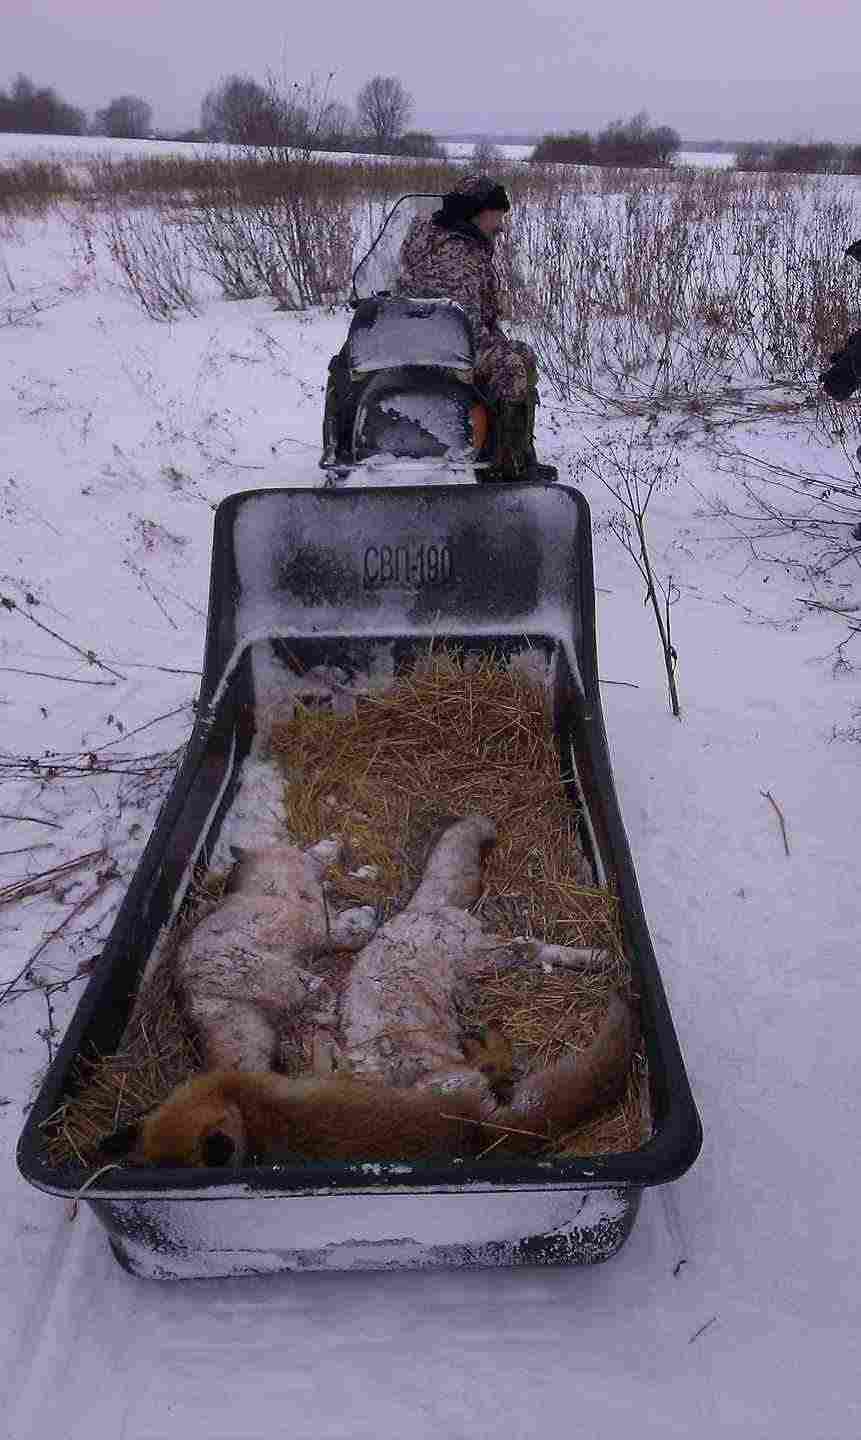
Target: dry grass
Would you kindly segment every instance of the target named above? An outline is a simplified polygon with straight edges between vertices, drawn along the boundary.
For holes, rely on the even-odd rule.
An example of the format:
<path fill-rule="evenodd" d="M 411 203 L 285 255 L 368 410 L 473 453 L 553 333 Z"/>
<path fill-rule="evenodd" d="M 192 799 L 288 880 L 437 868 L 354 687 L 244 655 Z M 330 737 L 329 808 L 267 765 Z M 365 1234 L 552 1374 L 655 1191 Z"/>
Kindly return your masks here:
<path fill-rule="evenodd" d="M 203 1067 L 194 1032 L 184 1014 L 172 962 L 183 939 L 217 903 L 225 889 L 225 879 L 210 877 L 194 887 L 181 919 L 150 976 L 144 979 L 115 1053 L 106 1056 L 96 1052 L 78 1057 L 73 1073 L 71 1093 L 44 1123 L 46 1159 L 54 1165 L 96 1164 L 100 1138 L 162 1102 L 176 1085 Z"/>
<path fill-rule="evenodd" d="M 384 692 L 360 697 L 351 717 L 298 706 L 291 718 L 272 726 L 272 747 L 286 765 L 287 830 L 304 845 L 337 831 L 347 843 L 347 857 L 332 874 L 330 889 L 335 902 L 378 904 L 386 917 L 402 905 L 417 884 L 434 830 L 445 819 L 477 812 L 496 822 L 499 839 L 487 863 L 484 892 L 477 908 L 491 929 L 506 935 L 525 935 L 554 943 L 605 948 L 617 957 L 621 955 L 615 897 L 597 888 L 577 835 L 578 818 L 563 785 L 555 740 L 546 713 L 545 691 L 522 670 L 486 658 L 466 664 L 450 653 L 432 655 Z M 349 873 L 367 865 L 377 868 L 377 879 L 356 880 Z"/>
<path fill-rule="evenodd" d="M 0 215 L 42 216 L 59 200 L 74 197 L 78 189 L 59 163 L 54 161 L 21 159 L 0 165 Z"/>
<path fill-rule="evenodd" d="M 496 1030 L 506 1037 L 513 1053 L 515 1078 L 583 1049 L 594 1039 L 604 1016 L 608 992 L 619 980 L 609 971 L 589 975 L 560 971 L 549 974 L 531 971 L 512 971 L 484 979 L 473 986 L 461 1015 L 465 1030 Z M 650 1135 L 646 1065 L 643 1058 L 637 1056 L 623 1098 L 559 1139 L 552 1149 L 561 1158 L 627 1152 L 637 1149 Z"/>
<path fill-rule="evenodd" d="M 100 1138 L 161 1102 L 176 1085 L 202 1066 L 193 1034 L 183 1014 L 173 979 L 173 966 L 162 962 L 141 994 L 115 1054 L 82 1056 L 76 1061 L 76 1090 L 44 1124 L 47 1162 L 58 1165 L 79 1163 L 89 1167 L 96 1162 Z"/>

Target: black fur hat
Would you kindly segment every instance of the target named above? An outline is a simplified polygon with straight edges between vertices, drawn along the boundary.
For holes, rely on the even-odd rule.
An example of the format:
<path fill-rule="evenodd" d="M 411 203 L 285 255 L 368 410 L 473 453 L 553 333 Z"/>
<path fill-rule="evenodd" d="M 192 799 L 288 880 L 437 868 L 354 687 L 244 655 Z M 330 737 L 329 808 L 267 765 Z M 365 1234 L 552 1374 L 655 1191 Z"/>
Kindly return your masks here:
<path fill-rule="evenodd" d="M 506 212 L 510 210 L 510 200 L 505 188 L 488 177 L 471 175 L 464 178 L 454 190 L 444 195 L 441 216 L 443 224 L 472 221 L 476 215 L 486 210 L 497 210 Z"/>

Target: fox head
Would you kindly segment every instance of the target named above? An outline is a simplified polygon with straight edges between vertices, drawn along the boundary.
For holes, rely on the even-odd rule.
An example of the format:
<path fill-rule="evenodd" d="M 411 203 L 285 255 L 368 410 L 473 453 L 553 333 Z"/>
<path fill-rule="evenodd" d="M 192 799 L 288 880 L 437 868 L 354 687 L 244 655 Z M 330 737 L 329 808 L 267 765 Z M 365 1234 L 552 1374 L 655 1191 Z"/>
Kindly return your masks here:
<path fill-rule="evenodd" d="M 238 1166 L 243 1163 L 247 1150 L 245 1129 L 239 1104 L 224 1095 L 213 1074 L 195 1077 L 181 1085 L 156 1109 L 102 1139 L 100 1149 L 103 1154 L 127 1158 L 136 1164 L 173 1167 Z"/>
<path fill-rule="evenodd" d="M 325 850 L 325 843 L 308 851 L 302 851 L 292 844 L 285 842 L 258 848 L 246 848 L 234 845 L 231 850 L 236 863 L 228 884 L 228 893 L 289 898 L 306 886 L 318 883 L 328 865 L 337 854 L 337 845 L 331 854 Z"/>

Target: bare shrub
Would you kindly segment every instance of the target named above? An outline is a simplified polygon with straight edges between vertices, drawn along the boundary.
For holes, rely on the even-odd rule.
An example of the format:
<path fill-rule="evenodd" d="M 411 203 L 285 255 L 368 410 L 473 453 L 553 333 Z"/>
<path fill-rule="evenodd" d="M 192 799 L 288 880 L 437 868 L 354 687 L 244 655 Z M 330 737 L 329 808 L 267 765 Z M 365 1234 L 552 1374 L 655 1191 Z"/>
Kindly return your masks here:
<path fill-rule="evenodd" d="M 743 172 L 760 172 L 770 169 L 774 147 L 764 142 L 746 142 L 738 147 L 736 154 L 736 169 Z"/>
<path fill-rule="evenodd" d="M 338 202 L 324 193 L 304 194 L 297 193 L 289 197 L 279 212 L 268 211 L 264 218 L 276 244 L 283 267 L 273 292 L 283 308 L 304 308 L 309 305 L 331 303 L 347 295 L 352 269 L 355 234 L 352 221 L 352 205 Z"/>
<path fill-rule="evenodd" d="M 127 211 L 114 207 L 108 211 L 102 225 L 102 234 L 112 258 L 124 276 L 125 287 L 138 301 L 151 318 L 160 320 L 171 319 L 178 311 L 197 314 L 192 283 L 192 272 L 184 235 L 180 227 L 168 218 L 148 211 Z"/>
<path fill-rule="evenodd" d="M 843 158 L 839 147 L 829 142 L 801 144 L 796 142 L 779 144 L 774 149 L 771 156 L 771 168 L 777 171 L 795 173 L 822 174 L 839 172 L 842 168 Z"/>
<path fill-rule="evenodd" d="M 257 222 L 256 211 L 248 206 L 236 206 L 226 196 L 217 204 L 209 204 L 189 214 L 185 221 L 186 242 L 199 270 L 213 280 L 227 299 L 236 300 L 248 299 L 268 292 L 269 253 Z"/>
<path fill-rule="evenodd" d="M 672 639 L 671 608 L 680 596 L 671 576 L 664 582 L 656 574 L 649 549 L 646 526 L 646 513 L 654 492 L 665 491 L 674 484 L 678 461 L 672 448 L 658 458 L 642 452 L 633 430 L 624 443 L 609 435 L 580 456 L 580 468 L 598 479 L 617 503 L 607 520 L 608 527 L 633 561 L 645 584 L 645 603 L 651 606 L 657 629 L 666 673 L 670 707 L 674 717 L 680 718 L 681 713 L 676 678 L 678 656 Z"/>
<path fill-rule="evenodd" d="M 272 162 L 258 167 L 253 198 L 249 198 L 249 177 L 242 164 L 233 172 L 234 184 L 228 180 L 196 196 L 185 225 L 188 243 L 200 269 L 217 282 L 228 299 L 265 294 L 273 296 L 281 307 L 291 309 L 332 302 L 349 292 L 355 235 L 353 219 L 354 202 L 346 187 L 341 194 L 331 192 L 326 183 L 329 168 L 313 162 L 277 165 Z"/>
<path fill-rule="evenodd" d="M 472 168 L 477 171 L 484 172 L 497 169 L 506 162 L 502 151 L 499 146 L 489 139 L 483 139 L 474 143 L 472 155 Z"/>
<path fill-rule="evenodd" d="M 446 160 L 446 153 L 444 149 L 430 132 L 420 131 L 407 131 L 398 138 L 393 144 L 393 150 L 395 154 L 419 158 Z"/>
<path fill-rule="evenodd" d="M 822 181 L 786 184 L 787 176 L 702 176 L 688 170 L 664 179 L 615 175 L 613 190 L 574 201 L 562 191 L 535 198 L 512 222 L 525 279 L 522 288 L 533 342 L 549 379 L 561 397 L 579 389 L 594 390 L 601 374 L 605 390 L 625 395 L 703 394 L 735 377 L 809 386 L 822 358 L 846 331 L 859 301 L 858 281 L 847 275 L 842 253 L 857 231 L 855 194 Z"/>
<path fill-rule="evenodd" d="M 615 121 L 598 134 L 595 140 L 595 164 L 623 167 L 663 167 L 669 165 L 674 155 L 681 148 L 681 138 L 675 130 L 668 126 L 651 127 L 647 112 L 642 111 L 625 121 Z"/>
<path fill-rule="evenodd" d="M 595 146 L 593 138 L 590 133 L 584 131 L 561 134 L 551 133 L 543 136 L 532 152 L 530 159 L 533 163 L 543 164 L 558 163 L 568 164 L 591 165 L 595 163 Z"/>

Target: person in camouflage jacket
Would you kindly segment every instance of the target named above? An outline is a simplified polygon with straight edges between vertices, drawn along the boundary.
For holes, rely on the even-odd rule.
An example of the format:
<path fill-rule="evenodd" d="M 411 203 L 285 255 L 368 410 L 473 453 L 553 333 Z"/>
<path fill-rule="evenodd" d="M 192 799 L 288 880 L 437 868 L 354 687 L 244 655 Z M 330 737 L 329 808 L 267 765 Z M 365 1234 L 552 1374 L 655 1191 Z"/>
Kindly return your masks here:
<path fill-rule="evenodd" d="M 509 340 L 499 325 L 499 287 L 493 261 L 495 238 L 511 205 L 504 189 L 484 175 L 467 175 L 443 200 L 443 207 L 432 215 L 418 215 L 411 223 L 400 252 L 400 269 L 395 286 L 397 293 L 422 298 L 451 298 L 460 304 L 470 318 L 476 347 L 476 380 L 494 402 L 524 403 L 534 394 L 537 376 L 535 355 L 527 345 Z"/>
<path fill-rule="evenodd" d="M 499 324 L 499 288 L 493 261 L 495 239 L 511 206 L 505 189 L 484 175 L 468 175 L 443 198 L 442 208 L 431 215 L 418 215 L 410 225 L 400 251 L 400 269 L 395 285 L 396 294 L 418 298 L 448 298 L 460 304 L 470 319 L 475 345 L 475 384 L 487 398 L 492 415 L 491 442 L 483 452 L 481 478 L 497 480 L 547 479 L 550 468 L 537 463 L 533 442 L 534 414 L 538 402 L 536 355 L 526 344 L 509 340 Z M 348 345 L 330 363 L 324 415 L 324 467 L 350 450 L 350 437 L 355 411 L 355 394 L 351 378 Z"/>

